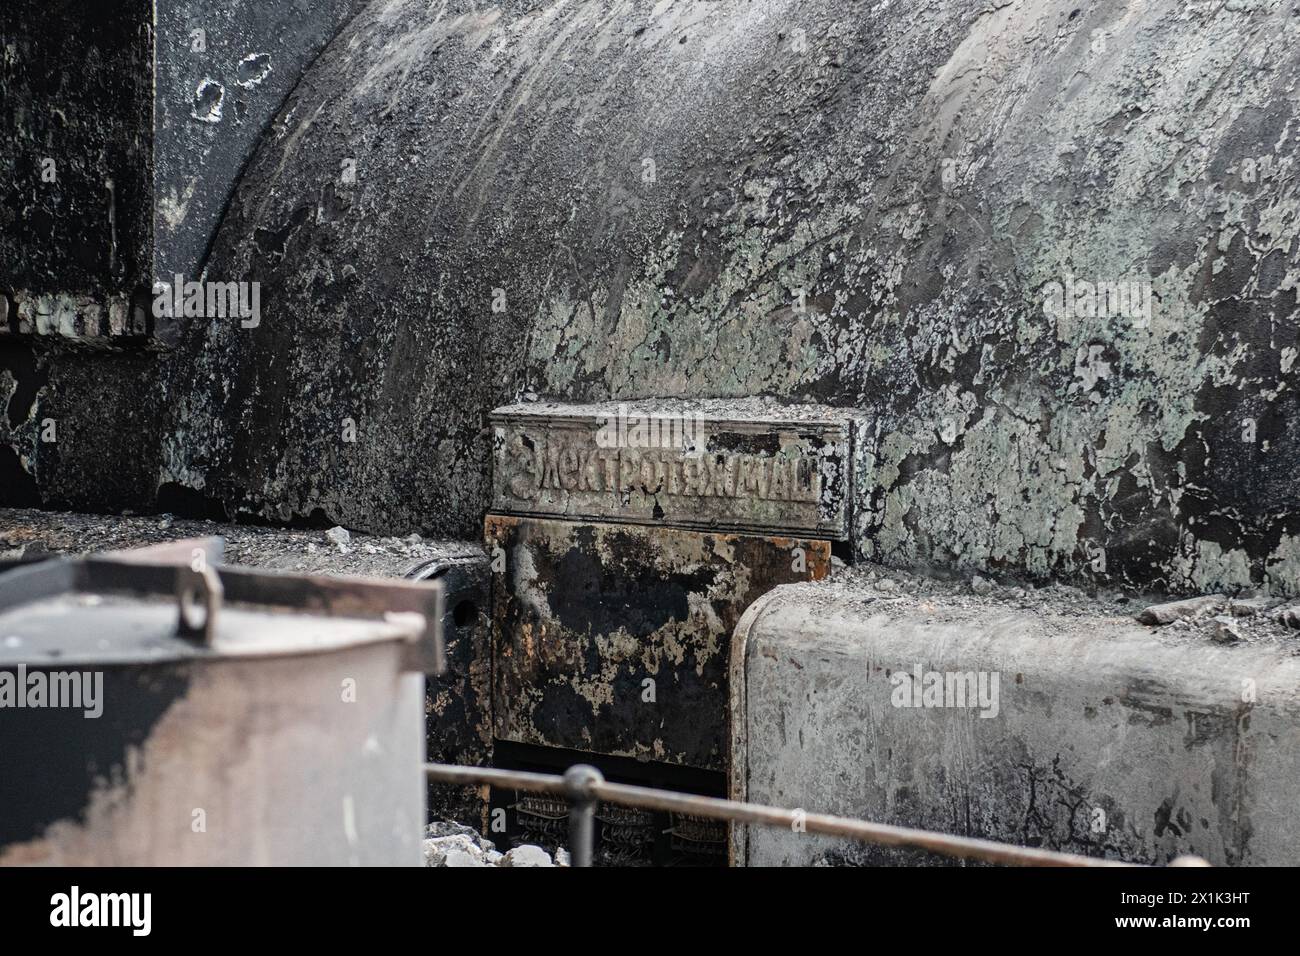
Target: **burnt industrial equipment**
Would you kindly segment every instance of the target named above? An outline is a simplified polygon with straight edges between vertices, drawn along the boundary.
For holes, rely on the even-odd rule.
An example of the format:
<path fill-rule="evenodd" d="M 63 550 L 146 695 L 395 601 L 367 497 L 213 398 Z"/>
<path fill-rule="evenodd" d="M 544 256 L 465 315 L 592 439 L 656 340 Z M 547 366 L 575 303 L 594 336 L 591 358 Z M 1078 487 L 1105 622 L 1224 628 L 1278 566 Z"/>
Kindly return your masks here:
<path fill-rule="evenodd" d="M 552 771 L 575 764 L 592 764 L 613 781 L 721 796 L 726 793 L 730 642 L 735 625 L 751 602 L 778 585 L 823 578 L 830 570 L 832 540 L 846 536 L 852 515 L 849 475 L 862 420 L 818 405 L 784 406 L 758 400 L 646 400 L 636 403 L 571 404 L 537 403 L 498 409 L 491 417 L 495 455 L 493 512 L 485 520 L 485 544 L 493 561 L 492 704 L 496 767 Z M 609 861 L 662 864 L 718 864 L 726 861 L 726 830 L 716 821 L 634 808 L 604 807 L 594 814 L 597 846 Z M 507 810 L 505 840 L 554 842 L 565 826 L 565 811 L 546 795 L 496 793 L 491 810 Z"/>
<path fill-rule="evenodd" d="M 425 583 L 276 574 L 219 565 L 219 539 L 73 560 L 53 559 L 0 573 L 0 745 L 0 864 L 418 864 L 425 811 L 424 677 L 443 670 L 444 585 L 436 580 Z"/>

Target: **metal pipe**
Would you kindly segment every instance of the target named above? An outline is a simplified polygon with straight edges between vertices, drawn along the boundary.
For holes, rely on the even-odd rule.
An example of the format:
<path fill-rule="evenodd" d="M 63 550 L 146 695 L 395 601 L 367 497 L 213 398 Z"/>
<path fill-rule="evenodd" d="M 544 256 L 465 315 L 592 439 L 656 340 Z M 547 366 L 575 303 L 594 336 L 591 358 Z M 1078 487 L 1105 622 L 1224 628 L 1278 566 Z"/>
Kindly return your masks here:
<path fill-rule="evenodd" d="M 581 765 L 571 768 L 565 777 L 500 769 L 426 764 L 427 778 L 438 782 L 463 785 L 486 784 L 502 788 L 565 796 L 575 806 L 575 798 L 646 809 L 685 813 L 733 822 L 792 828 L 796 831 L 846 838 L 873 844 L 918 849 L 950 857 L 1019 866 L 1132 867 L 1138 864 L 1007 844 L 981 839 L 768 806 L 607 782 L 592 768 Z M 574 865 L 590 865 L 579 861 L 580 847 L 576 843 L 572 848 Z M 576 834 L 575 819 L 571 813 L 571 834 Z M 577 771 L 585 771 L 581 777 L 568 778 Z M 586 775 L 585 770 L 596 774 L 596 780 Z"/>
<path fill-rule="evenodd" d="M 446 784 L 471 786 L 485 784 L 506 789 L 513 789 L 564 797 L 566 793 L 566 786 L 563 777 L 549 774 L 455 765 L 435 764 L 425 764 L 426 777 L 430 780 Z"/>
<path fill-rule="evenodd" d="M 572 866 L 585 868 L 592 865 L 594 838 L 594 813 L 598 801 L 595 795 L 599 787 L 605 783 L 603 776 L 597 769 L 588 765 L 573 765 L 564 774 L 565 793 L 569 803 L 570 847 Z"/>
<path fill-rule="evenodd" d="M 790 828 L 795 831 L 847 838 L 878 845 L 919 849 L 956 858 L 1023 866 L 1128 867 L 1136 864 L 1001 843 L 994 841 L 827 815 L 625 785 L 605 784 L 595 787 L 596 796 L 605 801 L 648 809 L 686 813 L 733 822 Z"/>

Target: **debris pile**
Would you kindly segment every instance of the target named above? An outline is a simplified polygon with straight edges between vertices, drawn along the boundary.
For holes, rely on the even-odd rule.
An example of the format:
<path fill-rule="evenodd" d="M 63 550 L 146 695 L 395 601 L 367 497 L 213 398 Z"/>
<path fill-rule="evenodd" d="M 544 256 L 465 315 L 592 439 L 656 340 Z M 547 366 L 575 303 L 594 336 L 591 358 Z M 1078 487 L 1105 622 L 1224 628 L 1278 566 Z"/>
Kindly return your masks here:
<path fill-rule="evenodd" d="M 1233 644 L 1249 637 L 1280 637 L 1279 632 L 1300 630 L 1300 601 L 1266 597 L 1230 598 L 1222 594 L 1212 594 L 1194 598 L 1165 602 L 1146 607 L 1135 616 L 1140 623 L 1155 627 L 1172 626 L 1173 630 L 1207 631 L 1211 640 L 1221 644 Z"/>
<path fill-rule="evenodd" d="M 936 621 L 959 618 L 967 609 L 982 607 L 1001 608 L 1035 614 L 1043 619 L 1045 636 L 1062 627 L 1086 627 L 1098 619 L 1135 620 L 1179 641 L 1204 641 L 1230 645 L 1240 642 L 1290 644 L 1300 653 L 1300 599 L 1245 592 L 1234 596 L 1220 593 L 1170 600 L 1166 596 L 1123 592 L 1113 588 L 1086 589 L 1059 582 L 1030 581 L 984 572 L 961 576 L 937 569 L 932 573 L 915 573 L 867 562 L 848 566 L 833 559 L 831 576 L 813 586 L 826 592 L 828 599 L 859 604 L 865 613 L 889 613 L 917 608 L 934 615 Z"/>
<path fill-rule="evenodd" d="M 502 853 L 488 840 L 471 828 L 454 822 L 434 822 L 427 827 L 423 847 L 426 867 L 569 867 L 569 855 L 563 847 L 557 848 L 554 857 L 541 847 L 529 844 L 520 845 Z"/>
<path fill-rule="evenodd" d="M 73 555 L 151 545 L 186 538 L 219 535 L 226 540 L 226 562 L 297 573 L 401 577 L 433 561 L 464 556 L 482 549 L 475 542 L 430 540 L 414 532 L 404 537 L 370 535 L 337 527 L 327 529 L 291 529 L 187 519 L 167 515 L 143 516 L 109 516 L 17 509 L 0 509 L 0 560 L 16 560 L 46 553 Z"/>

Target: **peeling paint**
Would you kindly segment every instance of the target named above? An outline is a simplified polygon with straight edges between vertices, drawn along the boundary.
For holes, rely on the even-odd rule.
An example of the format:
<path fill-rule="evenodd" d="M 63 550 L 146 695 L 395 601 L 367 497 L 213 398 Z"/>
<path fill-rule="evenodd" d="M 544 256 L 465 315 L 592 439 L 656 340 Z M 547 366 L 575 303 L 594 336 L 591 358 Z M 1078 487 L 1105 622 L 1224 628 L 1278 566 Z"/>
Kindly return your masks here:
<path fill-rule="evenodd" d="M 191 117 L 201 122 L 213 124 L 220 123 L 223 117 L 223 107 L 225 96 L 225 88 L 218 82 L 211 78 L 206 78 L 199 83 L 194 93 L 193 102 L 190 113 Z"/>
<path fill-rule="evenodd" d="M 841 3 L 581 4 L 474 10 L 376 0 L 309 71 L 242 185 L 215 252 L 223 271 L 261 278 L 287 316 L 247 343 L 227 328 L 196 330 L 177 380 L 200 383 L 193 419 L 176 421 L 176 468 L 201 458 L 208 491 L 267 518 L 321 510 L 369 527 L 434 516 L 447 533 L 469 533 L 486 502 L 490 450 L 481 415 L 526 393 L 577 401 L 763 395 L 857 409 L 876 420 L 875 448 L 862 450 L 855 542 L 858 555 L 901 564 L 1008 570 L 1172 590 L 1233 586 L 1295 592 L 1300 571 L 1281 543 L 1298 532 L 1296 367 L 1300 247 L 1293 97 L 1300 25 L 1280 1 L 1213 11 L 1164 2 L 1077 9 L 1068 3 L 933 1 L 845 14 Z M 1134 280 L 1149 297 L 1151 314 L 1047 314 L 1043 288 L 1068 278 L 1093 284 Z M 362 447 L 341 456 L 325 436 L 345 412 L 370 422 Z M 356 153 L 360 176 L 346 187 L 322 163 Z M 413 423 L 394 393 L 432 410 L 443 424 Z M 278 410 L 250 424 L 234 411 L 252 402 Z M 421 479 L 396 502 L 391 483 L 416 473 Z M 1257 422 L 1257 442 L 1241 441 L 1245 418 Z M 790 48 L 795 25 L 808 39 L 804 54 Z M 301 206 L 332 211 L 300 221 Z"/>
<path fill-rule="evenodd" d="M 273 68 L 270 53 L 253 53 L 243 58 L 238 65 L 238 77 L 236 81 L 238 85 L 247 89 L 252 89 L 262 84 L 270 74 Z"/>
<path fill-rule="evenodd" d="M 498 740 L 583 750 L 716 770 L 725 769 L 729 636 L 742 612 L 756 597 L 780 583 L 823 578 L 830 569 L 828 541 L 691 532 L 673 528 L 586 524 L 489 515 L 484 529 L 489 548 L 505 552 L 505 570 L 495 577 L 493 604 L 493 719 Z M 803 547 L 805 566 L 797 570 L 791 557 L 794 547 Z"/>
<path fill-rule="evenodd" d="M 1299 515 L 1300 194 L 1296 158 L 1300 22 L 1282 0 L 1238 4 L 1006 2 L 931 0 L 848 9 L 843 0 L 689 3 L 521 0 L 492 7 L 372 0 L 304 73 L 276 50 L 274 71 L 263 75 L 257 38 L 244 36 L 211 67 L 166 59 L 159 103 L 161 257 L 200 258 L 227 195 L 195 182 L 190 162 L 240 168 L 258 123 L 191 123 L 188 92 L 205 76 L 248 105 L 294 87 L 240 183 L 206 265 L 212 275 L 262 282 L 266 321 L 251 333 L 215 324 L 192 325 L 160 371 L 161 482 L 199 490 L 230 513 L 283 522 L 321 514 L 354 527 L 474 535 L 490 496 L 488 410 L 533 394 L 570 402 L 760 395 L 858 410 L 875 422 L 874 447 L 861 448 L 853 544 L 858 555 L 903 565 L 1000 570 L 1144 589 L 1248 588 L 1300 594 Z M 1143 282 L 1151 314 L 1048 313 L 1043 290 L 1065 281 Z M 132 261 L 130 175 L 113 171 L 119 273 Z M 344 417 L 359 423 L 358 442 L 343 448 L 335 438 Z M 32 295 L 104 295 L 18 283 Z M 27 60 L 21 43 L 6 47 L 5 70 Z"/>

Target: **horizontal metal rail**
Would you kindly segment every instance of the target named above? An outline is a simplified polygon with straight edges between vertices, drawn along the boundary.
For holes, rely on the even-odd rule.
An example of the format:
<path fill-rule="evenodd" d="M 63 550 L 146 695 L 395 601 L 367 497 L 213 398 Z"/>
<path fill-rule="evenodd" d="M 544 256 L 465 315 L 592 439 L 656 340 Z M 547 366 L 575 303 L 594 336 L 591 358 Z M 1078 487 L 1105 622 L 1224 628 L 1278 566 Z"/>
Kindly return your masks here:
<path fill-rule="evenodd" d="M 432 781 L 448 784 L 483 785 L 565 797 L 571 806 L 571 849 L 575 866 L 590 865 L 591 843 L 591 812 L 597 802 L 654 810 L 675 812 L 731 822 L 790 828 L 796 831 L 846 838 L 877 845 L 917 849 L 956 858 L 1017 866 L 1130 867 L 1134 864 L 930 831 L 676 792 L 607 782 L 594 768 L 579 765 L 571 768 L 564 776 L 478 767 L 426 764 L 426 775 Z M 1177 864 L 1205 865 L 1202 860 L 1179 860 Z"/>

